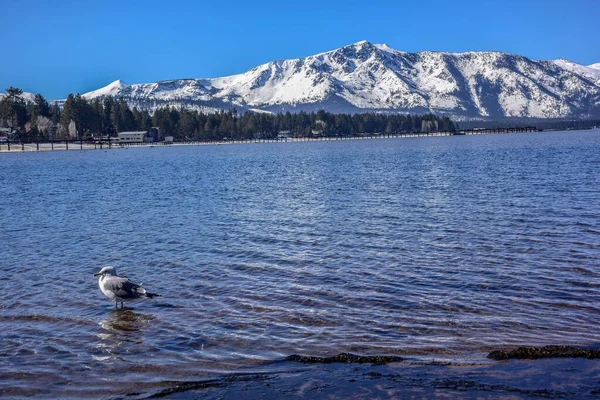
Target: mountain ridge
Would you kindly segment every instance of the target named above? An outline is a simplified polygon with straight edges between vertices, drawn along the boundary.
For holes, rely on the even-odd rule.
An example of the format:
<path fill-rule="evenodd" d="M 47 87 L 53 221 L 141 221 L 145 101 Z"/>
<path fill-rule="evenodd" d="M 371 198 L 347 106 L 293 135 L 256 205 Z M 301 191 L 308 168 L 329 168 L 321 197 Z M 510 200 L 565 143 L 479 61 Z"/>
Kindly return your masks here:
<path fill-rule="evenodd" d="M 152 111 L 160 107 L 171 106 L 213 112 L 235 108 L 241 111 L 286 112 L 326 110 L 332 112 L 432 113 L 463 118 L 488 118 L 509 117 L 532 118 L 582 118 L 600 116 L 600 63 L 586 66 L 566 60 L 536 61 L 523 56 L 494 51 L 457 53 L 438 51 L 426 51 L 411 53 L 396 50 L 385 44 L 373 44 L 367 41 L 361 41 L 340 48 L 301 58 L 278 60 L 259 65 L 243 73 L 223 77 L 178 79 L 128 85 L 118 80 L 105 87 L 82 95 L 89 100 L 110 95 L 123 97 L 131 106 Z"/>

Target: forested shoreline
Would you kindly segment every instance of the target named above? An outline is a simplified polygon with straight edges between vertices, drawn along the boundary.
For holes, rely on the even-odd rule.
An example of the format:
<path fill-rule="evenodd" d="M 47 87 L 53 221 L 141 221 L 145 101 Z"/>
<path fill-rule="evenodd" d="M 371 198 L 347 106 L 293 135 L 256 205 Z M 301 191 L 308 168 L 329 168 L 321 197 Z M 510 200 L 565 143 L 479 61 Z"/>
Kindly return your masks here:
<path fill-rule="evenodd" d="M 41 94 L 36 94 L 32 102 L 25 102 L 21 89 L 7 88 L 7 95 L 0 100 L 0 126 L 10 129 L 13 140 L 86 139 L 97 137 L 115 137 L 119 132 L 132 131 L 146 131 L 153 127 L 159 127 L 162 136 L 173 136 L 175 140 L 205 140 L 275 138 L 279 135 L 290 137 L 324 137 L 359 136 L 379 133 L 388 134 L 423 132 L 454 131 L 457 125 L 449 118 L 432 115 L 407 115 L 370 113 L 358 114 L 334 114 L 322 110 L 315 113 L 280 113 L 276 114 L 247 112 L 241 115 L 235 109 L 213 113 L 205 113 L 190 109 L 178 109 L 171 107 L 158 108 L 153 114 L 130 107 L 123 98 L 107 97 L 90 101 L 80 95 L 69 95 L 61 106 L 56 102 L 49 103 Z"/>

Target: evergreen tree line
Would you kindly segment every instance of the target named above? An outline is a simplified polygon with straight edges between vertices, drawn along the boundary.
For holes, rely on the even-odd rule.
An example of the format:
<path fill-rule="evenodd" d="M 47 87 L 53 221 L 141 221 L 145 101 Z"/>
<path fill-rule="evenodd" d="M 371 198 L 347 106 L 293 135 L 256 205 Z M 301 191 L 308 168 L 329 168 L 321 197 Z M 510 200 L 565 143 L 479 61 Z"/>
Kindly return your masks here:
<path fill-rule="evenodd" d="M 149 112 L 130 108 L 123 98 L 106 97 L 89 101 L 80 95 L 69 95 L 61 108 L 57 103 L 50 104 L 39 94 L 35 95 L 33 103 L 27 103 L 22 99 L 22 90 L 10 87 L 6 95 L 0 102 L 0 124 L 13 130 L 20 139 L 38 140 L 49 139 L 85 139 L 101 136 L 116 136 L 118 132 L 131 131 L 147 131 L 152 127 L 159 127 L 162 136 L 173 136 L 175 140 L 206 140 L 272 138 L 282 135 L 289 137 L 330 137 L 423 132 L 455 131 L 455 124 L 447 117 L 438 117 L 434 115 L 405 115 L 368 113 L 362 114 L 335 114 L 324 111 L 274 114 L 249 112 L 239 115 L 235 109 L 216 113 L 205 113 L 194 110 L 165 107 L 157 109 L 151 116 Z"/>

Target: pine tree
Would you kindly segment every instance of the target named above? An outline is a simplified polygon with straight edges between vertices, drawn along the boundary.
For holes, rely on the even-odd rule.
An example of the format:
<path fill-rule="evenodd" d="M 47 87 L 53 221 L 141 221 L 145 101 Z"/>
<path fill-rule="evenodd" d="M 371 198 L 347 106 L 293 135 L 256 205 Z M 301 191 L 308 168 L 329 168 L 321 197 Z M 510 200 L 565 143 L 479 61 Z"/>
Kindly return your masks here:
<path fill-rule="evenodd" d="M 10 87 L 6 90 L 7 94 L 0 102 L 0 119 L 2 119 L 11 130 L 11 134 L 15 130 L 23 127 L 27 121 L 27 112 L 24 101 L 22 97 L 23 91 L 17 88 Z"/>
<path fill-rule="evenodd" d="M 35 125 L 38 117 L 41 116 L 48 117 L 50 113 L 50 108 L 48 103 L 42 95 L 38 93 L 34 98 L 34 102 L 31 111 L 31 122 Z"/>
<path fill-rule="evenodd" d="M 109 96 L 104 98 L 103 103 L 102 121 L 101 124 L 102 134 L 107 135 L 114 136 L 116 132 L 115 128 L 112 121 L 112 110 L 114 105 L 114 101 L 113 97 Z"/>
<path fill-rule="evenodd" d="M 195 134 L 197 131 L 197 122 L 195 116 L 196 113 L 188 110 L 183 110 L 180 112 L 179 125 L 179 129 L 184 137 L 189 139 L 194 138 Z"/>
<path fill-rule="evenodd" d="M 72 119 L 75 123 L 76 128 L 75 129 L 76 134 L 75 135 L 76 138 L 81 138 L 84 133 L 89 130 L 89 106 L 85 98 L 78 94 L 73 98 L 72 111 Z M 71 136 L 73 134 L 70 132 Z"/>
<path fill-rule="evenodd" d="M 90 130 L 95 135 L 102 133 L 102 127 L 103 109 L 102 104 L 98 98 L 97 98 L 92 102 L 91 107 Z"/>
<path fill-rule="evenodd" d="M 206 122 L 203 128 L 204 131 L 208 137 L 212 137 L 213 133 L 213 126 L 212 122 L 210 118 L 207 118 Z"/>
<path fill-rule="evenodd" d="M 119 101 L 119 118 L 120 132 L 126 131 L 130 131 L 134 130 L 136 126 L 134 116 L 128 105 L 122 97 Z"/>
<path fill-rule="evenodd" d="M 56 102 L 53 102 L 51 107 L 50 108 L 50 117 L 51 121 L 55 124 L 58 124 L 60 121 L 61 112 L 60 108 Z"/>
<path fill-rule="evenodd" d="M 120 109 L 121 103 L 119 102 L 114 102 L 112 105 L 110 112 L 110 117 L 111 125 L 113 128 L 115 134 L 124 131 L 124 130 L 121 123 L 121 113 Z"/>
<path fill-rule="evenodd" d="M 69 94 L 64 104 L 63 105 L 62 110 L 60 116 L 60 122 L 62 126 L 66 129 L 68 129 L 70 124 L 73 119 L 74 107 L 74 98 L 73 94 Z"/>

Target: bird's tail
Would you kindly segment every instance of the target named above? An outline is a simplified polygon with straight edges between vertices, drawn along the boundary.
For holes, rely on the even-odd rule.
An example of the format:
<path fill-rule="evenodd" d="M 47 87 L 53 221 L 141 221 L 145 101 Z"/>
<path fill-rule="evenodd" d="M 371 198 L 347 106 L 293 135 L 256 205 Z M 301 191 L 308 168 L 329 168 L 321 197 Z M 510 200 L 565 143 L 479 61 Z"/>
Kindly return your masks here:
<path fill-rule="evenodd" d="M 163 295 L 159 294 L 146 292 L 146 294 L 145 292 L 146 297 L 151 298 L 156 297 L 160 297 Z"/>

